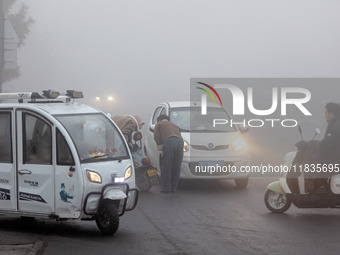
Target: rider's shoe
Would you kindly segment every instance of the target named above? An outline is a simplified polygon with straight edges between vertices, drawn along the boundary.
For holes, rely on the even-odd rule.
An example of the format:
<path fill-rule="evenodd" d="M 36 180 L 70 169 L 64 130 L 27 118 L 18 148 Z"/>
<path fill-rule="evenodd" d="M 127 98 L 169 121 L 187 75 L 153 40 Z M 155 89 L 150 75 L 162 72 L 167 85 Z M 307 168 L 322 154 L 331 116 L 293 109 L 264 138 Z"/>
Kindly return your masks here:
<path fill-rule="evenodd" d="M 327 194 L 329 192 L 327 187 L 322 185 L 323 186 L 320 186 L 312 193 L 317 194 Z"/>

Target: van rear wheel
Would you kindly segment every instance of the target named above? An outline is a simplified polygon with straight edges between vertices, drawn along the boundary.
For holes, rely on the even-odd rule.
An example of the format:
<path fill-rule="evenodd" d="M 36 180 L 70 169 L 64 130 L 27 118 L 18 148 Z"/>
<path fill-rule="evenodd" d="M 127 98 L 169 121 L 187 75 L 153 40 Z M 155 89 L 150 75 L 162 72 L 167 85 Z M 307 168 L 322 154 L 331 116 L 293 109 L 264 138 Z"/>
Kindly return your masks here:
<path fill-rule="evenodd" d="M 115 201 L 107 199 L 105 201 L 104 199 L 97 213 L 96 218 L 96 223 L 101 232 L 106 235 L 112 235 L 118 230 L 119 224 L 119 216 L 117 208 Z"/>

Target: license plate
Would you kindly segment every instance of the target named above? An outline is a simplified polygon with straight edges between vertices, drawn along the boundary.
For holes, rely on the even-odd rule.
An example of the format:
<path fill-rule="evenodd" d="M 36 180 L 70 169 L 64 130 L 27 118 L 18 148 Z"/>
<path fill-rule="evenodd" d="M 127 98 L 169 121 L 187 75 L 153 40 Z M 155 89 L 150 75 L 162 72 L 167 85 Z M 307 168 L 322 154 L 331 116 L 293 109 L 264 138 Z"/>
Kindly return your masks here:
<path fill-rule="evenodd" d="M 223 167 L 224 165 L 224 161 L 222 160 L 217 160 L 215 161 L 199 161 L 199 166 L 201 167 L 216 166 L 214 167 L 218 166 Z"/>
<path fill-rule="evenodd" d="M 148 170 L 147 171 L 147 172 L 149 176 L 150 177 L 158 175 L 157 174 L 157 170 L 155 169 L 150 169 Z"/>

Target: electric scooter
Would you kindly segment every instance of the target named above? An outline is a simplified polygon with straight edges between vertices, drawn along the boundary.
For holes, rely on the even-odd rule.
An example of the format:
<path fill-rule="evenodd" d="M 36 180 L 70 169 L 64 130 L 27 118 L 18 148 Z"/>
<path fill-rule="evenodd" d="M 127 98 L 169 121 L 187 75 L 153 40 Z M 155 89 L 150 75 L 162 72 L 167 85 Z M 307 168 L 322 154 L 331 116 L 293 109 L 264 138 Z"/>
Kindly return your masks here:
<path fill-rule="evenodd" d="M 286 154 L 284 161 L 284 166 L 290 171 L 281 172 L 279 180 L 271 183 L 267 186 L 267 190 L 264 197 L 265 206 L 272 212 L 277 213 L 282 213 L 288 210 L 292 203 L 299 208 L 340 208 L 340 168 L 339 164 L 321 164 L 319 156 L 319 147 L 320 141 L 313 140 L 320 131 L 317 127 L 315 137 L 310 141 L 301 141 L 296 144 L 297 150 Z M 299 126 L 300 135 L 302 136 L 301 128 Z M 329 172 L 332 174 L 330 177 Z"/>
<path fill-rule="evenodd" d="M 136 180 L 135 180 L 137 188 L 138 188 L 142 191 L 147 191 L 154 185 L 159 184 L 159 178 L 157 173 L 157 169 L 151 165 L 150 158 L 146 156 L 143 149 L 142 142 L 142 134 L 139 130 L 133 134 L 133 143 L 130 147 L 135 169 Z"/>

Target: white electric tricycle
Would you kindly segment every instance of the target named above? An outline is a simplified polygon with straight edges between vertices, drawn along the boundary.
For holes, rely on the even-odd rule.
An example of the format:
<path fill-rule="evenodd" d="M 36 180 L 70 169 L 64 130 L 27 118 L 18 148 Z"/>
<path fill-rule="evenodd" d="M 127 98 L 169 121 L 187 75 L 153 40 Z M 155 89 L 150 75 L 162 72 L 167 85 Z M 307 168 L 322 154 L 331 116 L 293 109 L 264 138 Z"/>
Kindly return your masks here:
<path fill-rule="evenodd" d="M 135 176 L 131 154 L 122 134 L 113 121 L 102 112 L 87 105 L 74 102 L 76 98 L 83 98 L 82 92 L 68 90 L 65 94 L 48 90 L 41 93 L 34 92 L 22 93 L 0 93 L 0 118 L 0 214 L 60 220 L 74 219 L 89 220 L 95 220 L 101 232 L 110 235 L 116 232 L 119 226 L 119 218 L 125 212 L 135 208 L 138 198 L 138 192 L 135 186 Z M 9 99 L 17 99 L 18 103 L 3 103 Z"/>

